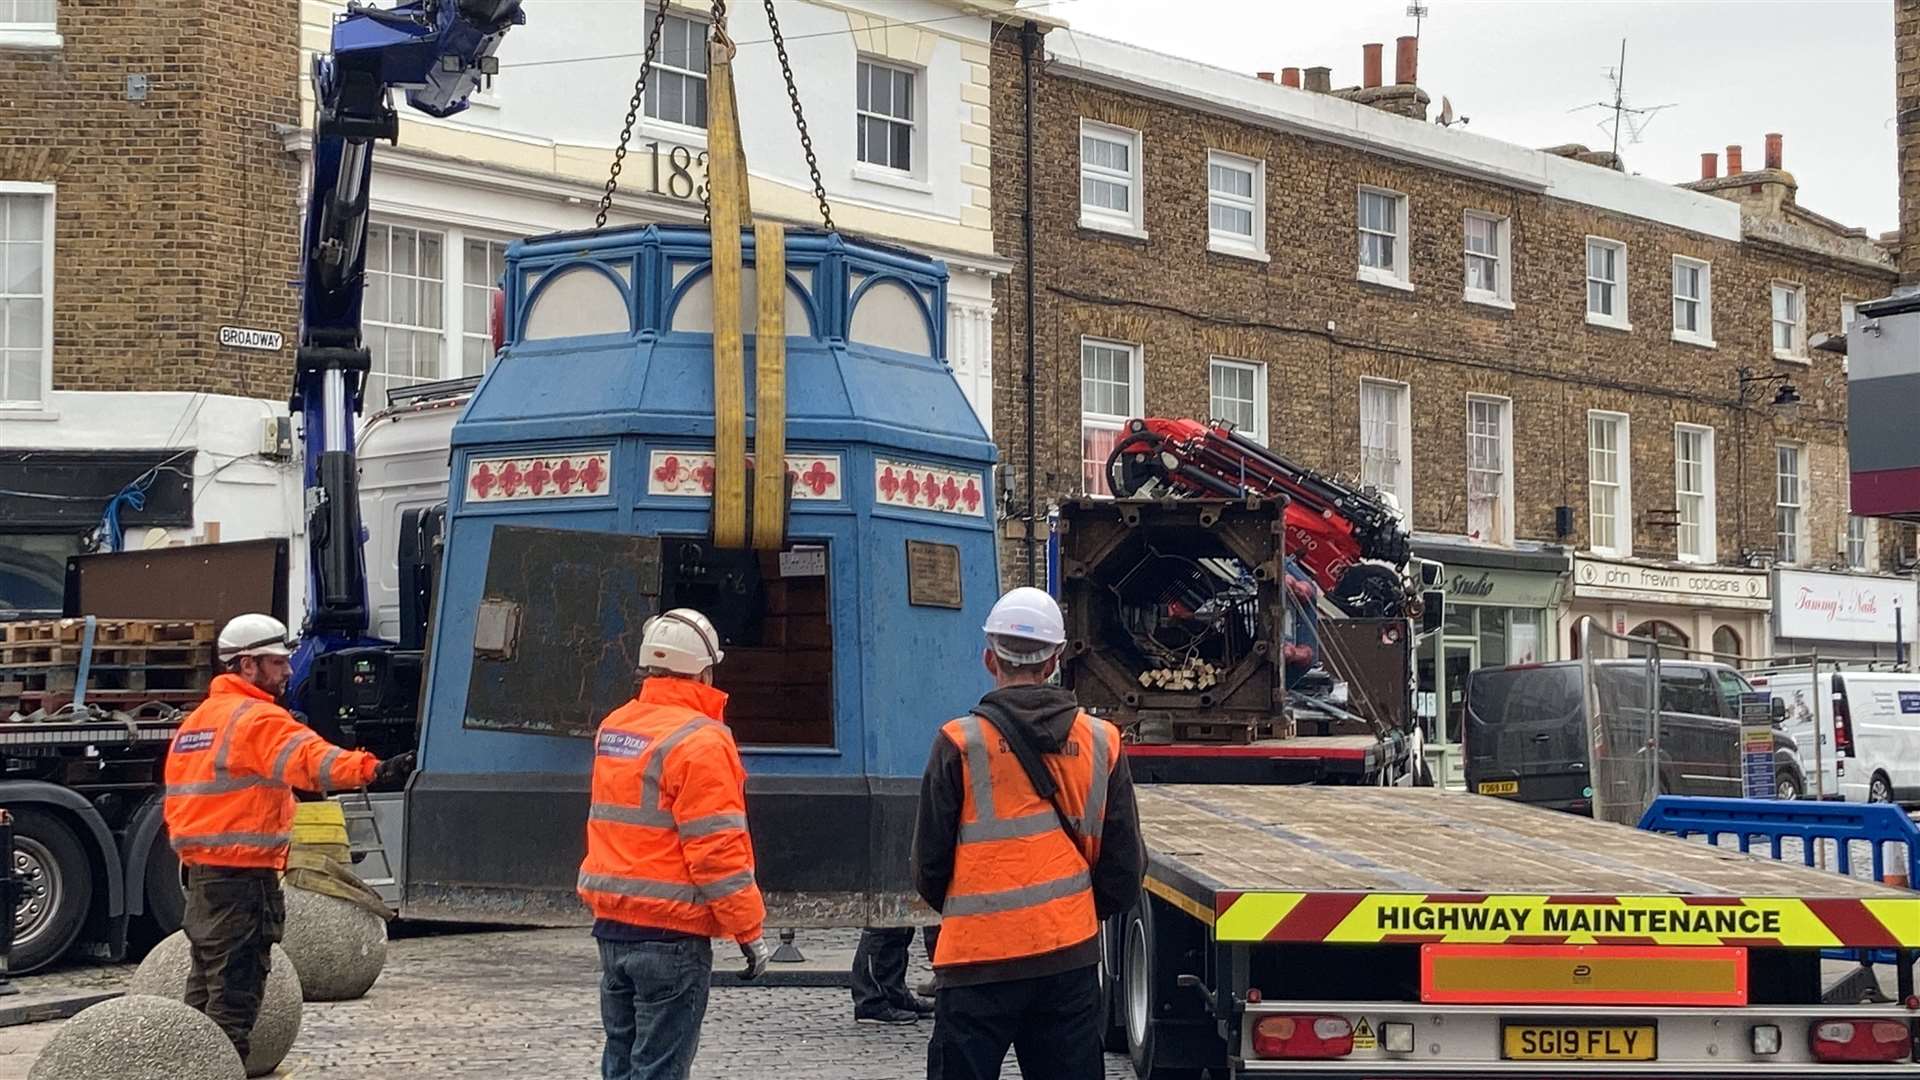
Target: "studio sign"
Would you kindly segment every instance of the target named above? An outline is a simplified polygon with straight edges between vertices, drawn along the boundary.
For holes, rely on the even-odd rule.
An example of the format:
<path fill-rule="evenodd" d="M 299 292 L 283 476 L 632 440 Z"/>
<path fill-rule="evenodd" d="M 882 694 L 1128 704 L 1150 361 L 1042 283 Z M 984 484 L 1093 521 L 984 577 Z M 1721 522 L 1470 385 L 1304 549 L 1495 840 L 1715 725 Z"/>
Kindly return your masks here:
<path fill-rule="evenodd" d="M 1469 578 L 1463 574 L 1457 574 L 1452 577 L 1447 590 L 1450 597 L 1471 597 L 1484 598 L 1489 597 L 1495 592 L 1495 585 L 1490 573 L 1482 572 L 1477 579 Z"/>

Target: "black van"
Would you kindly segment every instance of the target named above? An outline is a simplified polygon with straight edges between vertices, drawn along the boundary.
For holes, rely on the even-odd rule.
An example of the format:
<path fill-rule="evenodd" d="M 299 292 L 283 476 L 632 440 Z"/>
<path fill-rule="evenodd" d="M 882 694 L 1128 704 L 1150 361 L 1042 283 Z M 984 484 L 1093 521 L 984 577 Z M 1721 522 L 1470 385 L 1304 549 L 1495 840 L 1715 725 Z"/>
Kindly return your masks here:
<path fill-rule="evenodd" d="M 1593 785 L 1586 741 L 1588 727 L 1580 661 L 1483 668 L 1470 673 L 1466 687 L 1464 747 L 1467 790 L 1581 814 L 1592 813 Z M 1725 664 L 1691 661 L 1661 662 L 1659 793 L 1737 797 L 1743 795 L 1738 708 L 1740 696 L 1753 690 L 1742 674 Z M 1636 705 L 1643 717 L 1646 707 L 1647 664 L 1639 660 L 1602 660 L 1594 663 L 1601 699 L 1615 702 L 1630 717 Z M 1795 740 L 1782 729 L 1777 715 L 1773 735 L 1777 798 L 1797 799 L 1806 791 Z"/>

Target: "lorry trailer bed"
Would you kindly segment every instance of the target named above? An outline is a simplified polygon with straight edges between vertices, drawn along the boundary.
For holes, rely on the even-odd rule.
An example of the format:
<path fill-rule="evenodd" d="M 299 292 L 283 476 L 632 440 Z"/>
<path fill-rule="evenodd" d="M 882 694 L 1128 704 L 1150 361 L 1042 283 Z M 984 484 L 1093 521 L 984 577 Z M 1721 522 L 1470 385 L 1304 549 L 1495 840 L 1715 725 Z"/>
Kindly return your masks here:
<path fill-rule="evenodd" d="M 1495 944 L 1732 945 L 1784 948 L 1879 947 L 1920 948 L 1920 897 L 1913 892 L 1603 822 L 1484 797 L 1420 788 L 1157 785 L 1138 788 L 1139 813 L 1151 853 L 1147 890 L 1212 927 L 1215 940 L 1387 945 L 1441 942 Z"/>

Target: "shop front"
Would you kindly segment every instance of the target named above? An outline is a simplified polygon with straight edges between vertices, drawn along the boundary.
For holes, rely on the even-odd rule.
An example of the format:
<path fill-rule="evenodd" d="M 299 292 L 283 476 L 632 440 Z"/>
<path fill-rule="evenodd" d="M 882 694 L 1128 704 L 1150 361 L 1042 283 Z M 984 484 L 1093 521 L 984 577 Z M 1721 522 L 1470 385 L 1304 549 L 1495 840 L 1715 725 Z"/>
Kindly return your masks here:
<path fill-rule="evenodd" d="M 1559 638 L 1568 657 L 1579 656 L 1579 621 L 1590 615 L 1599 627 L 1617 634 L 1657 640 L 1673 659 L 1689 654 L 1702 659 L 1710 652 L 1732 657 L 1764 657 L 1773 652 L 1767 624 L 1772 605 L 1768 570 L 1618 560 L 1581 555 L 1574 558 L 1571 597 L 1559 618 Z M 1595 651 L 1605 655 L 1641 655 L 1643 647 L 1610 642 Z"/>
<path fill-rule="evenodd" d="M 1467 675 L 1478 667 L 1541 662 L 1557 658 L 1552 626 L 1566 579 L 1567 557 L 1564 550 L 1541 545 L 1519 549 L 1491 549 L 1469 544 L 1415 539 L 1415 554 L 1443 563 L 1446 612 L 1443 630 L 1418 644 L 1416 708 L 1427 734 L 1427 758 L 1435 779 L 1444 786 L 1459 787 L 1464 784 L 1460 745 Z"/>
<path fill-rule="evenodd" d="M 1897 661 L 1914 640 L 1920 593 L 1913 579 L 1907 578 L 1783 569 L 1776 569 L 1773 584 L 1773 652 L 1779 656 L 1817 655 L 1823 659 Z"/>

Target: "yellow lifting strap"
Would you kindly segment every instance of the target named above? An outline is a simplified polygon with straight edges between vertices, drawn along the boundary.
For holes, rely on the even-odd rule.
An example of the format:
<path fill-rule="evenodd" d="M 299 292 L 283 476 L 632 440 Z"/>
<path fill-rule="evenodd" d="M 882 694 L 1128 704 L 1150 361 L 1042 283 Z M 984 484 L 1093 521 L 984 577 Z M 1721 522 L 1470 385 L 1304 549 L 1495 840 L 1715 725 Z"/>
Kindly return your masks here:
<path fill-rule="evenodd" d="M 722 21 L 713 27 L 708 84 L 709 110 L 709 179 L 714 295 L 715 476 L 713 530 L 716 547 L 734 549 L 745 547 L 748 539 L 745 418 L 742 227 L 752 220 L 748 179 L 738 119 L 738 104 L 732 67 L 735 50 Z M 751 542 L 757 550 L 778 550 L 784 545 L 787 503 L 785 439 L 786 390 L 784 229 L 775 223 L 754 222 L 757 313 L 756 337 L 755 472 Z"/>
<path fill-rule="evenodd" d="M 742 284 L 742 226 L 751 214 L 731 64 L 736 50 L 722 23 L 712 26 L 708 83 L 709 111 L 709 187 L 713 290 L 713 359 L 715 427 L 715 472 L 712 510 L 714 544 L 721 549 L 741 549 L 747 542 L 744 373 L 744 347 L 741 306 Z"/>
<path fill-rule="evenodd" d="M 756 332 L 756 469 L 752 537 L 755 550 L 778 551 L 785 545 L 788 485 L 785 448 L 786 398 L 785 256 L 783 227 L 774 222 L 756 222 L 754 228 L 758 318 Z"/>

